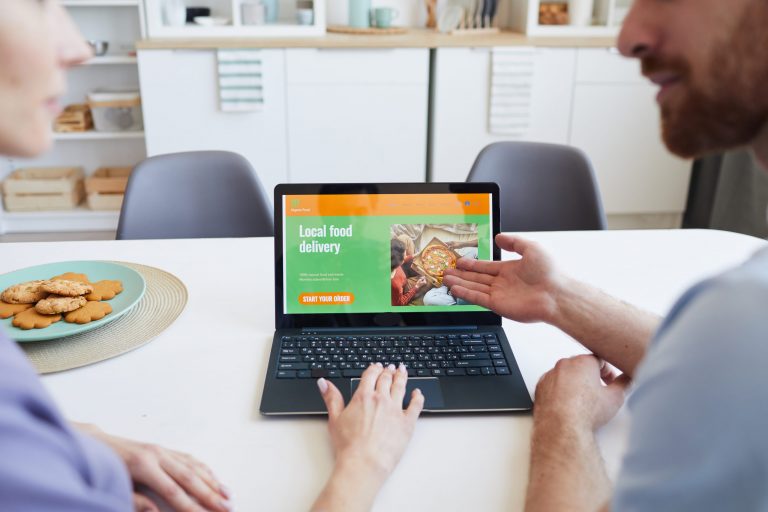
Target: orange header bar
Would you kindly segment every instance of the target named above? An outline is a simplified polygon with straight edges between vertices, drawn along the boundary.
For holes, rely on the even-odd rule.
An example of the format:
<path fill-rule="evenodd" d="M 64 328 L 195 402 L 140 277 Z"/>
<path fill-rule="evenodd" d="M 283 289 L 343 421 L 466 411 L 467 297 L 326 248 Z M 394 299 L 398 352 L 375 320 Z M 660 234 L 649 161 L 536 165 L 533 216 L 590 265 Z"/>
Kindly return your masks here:
<path fill-rule="evenodd" d="M 488 215 L 490 211 L 490 194 L 352 194 L 348 195 L 285 195 L 285 216 L 387 216 L 410 215 Z"/>

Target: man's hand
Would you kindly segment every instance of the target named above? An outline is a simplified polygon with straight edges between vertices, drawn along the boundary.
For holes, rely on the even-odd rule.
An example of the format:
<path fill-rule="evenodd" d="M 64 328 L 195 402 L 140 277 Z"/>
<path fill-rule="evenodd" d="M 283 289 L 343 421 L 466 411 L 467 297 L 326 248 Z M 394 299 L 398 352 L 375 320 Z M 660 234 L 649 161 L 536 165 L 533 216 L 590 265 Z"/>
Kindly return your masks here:
<path fill-rule="evenodd" d="M 594 356 L 583 355 L 559 361 L 553 369 L 542 377 L 536 389 L 529 481 L 526 502 L 526 511 L 531 512 L 558 510 L 597 511 L 610 500 L 611 486 L 594 435 L 595 431 L 613 418 L 623 403 L 625 390 L 629 382 L 627 375 L 616 377 L 605 364 Z"/>
<path fill-rule="evenodd" d="M 363 374 L 358 389 L 346 408 L 340 391 L 329 381 L 320 378 L 318 385 L 329 414 L 329 429 L 336 461 L 332 476 L 314 506 L 313 511 L 325 510 L 339 512 L 369 510 L 378 490 L 400 460 L 412 436 L 416 421 L 423 408 L 424 398 L 419 390 L 413 391 L 408 409 L 404 411 L 402 407 L 406 390 L 407 372 L 403 365 L 398 370 L 391 364 L 387 369 L 378 364 L 370 366 Z"/>
<path fill-rule="evenodd" d="M 423 277 L 423 276 L 419 278 L 415 285 L 417 289 L 420 289 L 427 285 L 427 281 L 425 277 Z"/>
<path fill-rule="evenodd" d="M 494 262 L 463 258 L 457 262 L 457 268 L 446 270 L 443 283 L 449 287 L 453 296 L 490 309 L 507 318 L 522 322 L 550 321 L 554 317 L 557 305 L 555 296 L 561 280 L 549 257 L 536 243 L 501 233 L 496 238 L 497 245 L 504 250 L 517 253 L 522 257 L 514 261 Z"/>
<path fill-rule="evenodd" d="M 109 435 L 92 425 L 74 424 L 80 429 L 108 445 L 125 463 L 134 485 L 142 485 L 153 491 L 177 512 L 227 512 L 232 510 L 228 491 L 216 478 L 210 469 L 189 455 L 150 444 L 142 443 Z M 151 499 L 139 492 L 134 492 L 134 507 L 137 512 L 156 512 L 160 509 Z"/>
<path fill-rule="evenodd" d="M 606 363 L 591 355 L 582 355 L 558 361 L 554 368 L 545 374 L 537 385 L 535 396 L 534 418 L 535 422 L 551 421 L 564 423 L 591 433 L 604 425 L 614 417 L 624 402 L 625 391 L 630 382 L 626 375 L 616 376 Z"/>

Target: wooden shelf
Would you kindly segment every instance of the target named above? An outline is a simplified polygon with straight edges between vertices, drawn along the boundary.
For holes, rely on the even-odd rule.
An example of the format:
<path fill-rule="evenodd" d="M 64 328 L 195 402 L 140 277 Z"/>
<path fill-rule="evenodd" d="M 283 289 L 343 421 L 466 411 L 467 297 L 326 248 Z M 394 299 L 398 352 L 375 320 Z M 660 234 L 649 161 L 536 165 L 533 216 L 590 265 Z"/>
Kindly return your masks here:
<path fill-rule="evenodd" d="M 89 131 L 87 132 L 65 133 L 53 132 L 53 139 L 59 141 L 92 140 L 108 140 L 131 139 L 143 139 L 145 135 L 144 131 L 136 132 L 103 132 Z"/>
<path fill-rule="evenodd" d="M 137 59 L 135 56 L 121 55 L 115 55 L 113 56 L 105 56 L 95 57 L 82 64 L 82 66 L 105 65 L 133 65 L 137 64 Z"/>
<path fill-rule="evenodd" d="M 138 7 L 140 0 L 62 0 L 61 4 L 67 7 Z"/>
<path fill-rule="evenodd" d="M 116 230 L 119 218 L 120 211 L 94 211 L 81 206 L 73 210 L 56 211 L 14 212 L 2 211 L 0 222 L 4 227 L 3 233 L 38 233 L 80 231 L 112 231 Z"/>

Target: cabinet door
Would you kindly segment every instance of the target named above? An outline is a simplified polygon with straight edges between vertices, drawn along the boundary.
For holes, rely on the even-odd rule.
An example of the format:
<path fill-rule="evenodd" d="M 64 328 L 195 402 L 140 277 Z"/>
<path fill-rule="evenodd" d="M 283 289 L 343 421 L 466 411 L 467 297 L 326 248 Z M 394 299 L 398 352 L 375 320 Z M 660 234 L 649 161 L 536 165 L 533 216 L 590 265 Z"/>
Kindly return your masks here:
<path fill-rule="evenodd" d="M 465 181 L 477 154 L 489 143 L 506 140 L 523 140 L 567 144 L 575 59 L 575 49 L 521 48 L 520 58 L 532 63 L 529 88 L 531 93 L 524 106 L 527 113 L 527 126 L 517 135 L 497 135 L 489 132 L 489 118 L 492 56 L 490 49 L 448 48 L 436 50 L 436 67 L 434 77 L 434 99 L 432 165 L 432 181 Z"/>
<path fill-rule="evenodd" d="M 270 197 L 275 184 L 287 181 L 287 152 L 285 115 L 284 50 L 263 50 L 264 106 L 260 112 L 223 112 L 219 110 L 216 53 L 210 50 L 191 51 L 181 50 L 145 50 L 139 52 L 140 76 L 148 156 L 176 152 L 202 150 L 224 150 L 239 153 L 248 159 L 256 171 Z"/>
<path fill-rule="evenodd" d="M 290 182 L 424 182 L 426 175 L 429 59 L 427 49 L 368 49 L 362 50 L 290 49 L 286 51 L 289 166 Z"/>
<path fill-rule="evenodd" d="M 580 82 L 575 85 L 573 112 L 571 127 L 571 144 L 584 150 L 590 157 L 594 166 L 607 214 L 679 213 L 684 211 L 690 178 L 690 162 L 675 157 L 668 152 L 661 140 L 659 111 L 655 101 L 656 88 L 642 81 L 638 72 L 624 79 L 619 78 L 628 61 L 605 50 L 580 50 L 586 57 L 580 55 L 579 62 L 599 59 L 604 64 L 593 73 L 579 72 Z M 617 68 L 611 80 L 611 65 Z"/>

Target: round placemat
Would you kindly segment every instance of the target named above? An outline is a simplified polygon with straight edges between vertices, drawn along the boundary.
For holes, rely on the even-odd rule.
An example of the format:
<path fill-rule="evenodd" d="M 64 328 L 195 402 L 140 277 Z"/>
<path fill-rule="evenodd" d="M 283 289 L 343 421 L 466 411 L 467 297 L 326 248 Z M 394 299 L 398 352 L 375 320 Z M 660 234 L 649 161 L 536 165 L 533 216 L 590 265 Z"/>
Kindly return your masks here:
<path fill-rule="evenodd" d="M 174 322 L 183 310 L 187 302 L 188 294 L 185 285 L 174 275 L 156 268 L 133 263 L 121 262 L 113 262 L 133 269 L 140 273 L 146 282 L 146 290 L 144 296 L 132 310 L 112 322 L 88 332 L 54 340 L 19 344 L 40 374 L 59 372 L 92 364 L 120 355 L 147 344 Z"/>

